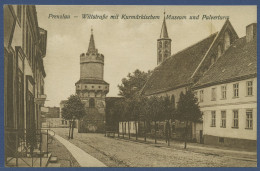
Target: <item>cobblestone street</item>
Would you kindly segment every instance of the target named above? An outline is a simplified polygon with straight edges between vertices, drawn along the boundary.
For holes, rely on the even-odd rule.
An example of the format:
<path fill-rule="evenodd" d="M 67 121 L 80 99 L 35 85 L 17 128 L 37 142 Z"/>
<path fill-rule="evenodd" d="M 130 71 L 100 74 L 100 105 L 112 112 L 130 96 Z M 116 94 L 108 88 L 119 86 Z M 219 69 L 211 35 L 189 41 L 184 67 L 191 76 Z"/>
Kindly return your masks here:
<path fill-rule="evenodd" d="M 78 134 L 76 128 L 74 134 L 74 139 L 69 141 L 105 164 L 109 167 L 257 167 L 256 157 L 256 153 L 252 152 L 234 151 L 216 148 L 215 150 L 209 150 L 214 148 L 196 146 L 188 144 L 188 149 L 185 150 L 179 147 L 180 146 L 173 141 L 170 147 L 161 145 L 159 140 L 158 144 L 134 142 L 134 136 L 131 141 L 126 139 L 110 138 L 106 137 L 102 134 L 82 133 Z M 53 128 L 54 132 L 67 140 L 68 132 L 68 128 Z"/>

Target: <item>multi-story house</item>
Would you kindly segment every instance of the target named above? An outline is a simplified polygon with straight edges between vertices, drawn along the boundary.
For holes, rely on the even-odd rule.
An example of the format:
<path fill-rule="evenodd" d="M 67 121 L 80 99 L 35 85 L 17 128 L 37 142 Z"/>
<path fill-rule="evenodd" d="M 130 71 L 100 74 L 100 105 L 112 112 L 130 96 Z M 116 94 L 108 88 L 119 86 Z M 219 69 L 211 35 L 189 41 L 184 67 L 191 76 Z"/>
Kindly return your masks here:
<path fill-rule="evenodd" d="M 234 42 L 224 54 L 220 56 L 216 63 L 215 62 L 204 75 L 194 86 L 195 91 L 199 100 L 200 108 L 203 113 L 203 129 L 204 143 L 209 144 L 256 149 L 257 141 L 256 142 L 257 136 L 257 54 L 256 31 L 256 22 L 247 26 L 246 31 L 246 36 L 238 39 Z"/>
<path fill-rule="evenodd" d="M 5 143 L 6 157 L 14 155 L 17 151 L 21 143 L 17 143 L 22 141 L 28 145 L 29 141 L 33 141 L 36 133 L 36 130 L 41 128 L 41 121 L 40 109 L 44 104 L 46 97 L 44 93 L 44 79 L 46 76 L 43 63 L 43 59 L 46 55 L 47 31 L 38 26 L 36 7 L 33 5 L 4 5 L 4 115 L 5 137 Z"/>

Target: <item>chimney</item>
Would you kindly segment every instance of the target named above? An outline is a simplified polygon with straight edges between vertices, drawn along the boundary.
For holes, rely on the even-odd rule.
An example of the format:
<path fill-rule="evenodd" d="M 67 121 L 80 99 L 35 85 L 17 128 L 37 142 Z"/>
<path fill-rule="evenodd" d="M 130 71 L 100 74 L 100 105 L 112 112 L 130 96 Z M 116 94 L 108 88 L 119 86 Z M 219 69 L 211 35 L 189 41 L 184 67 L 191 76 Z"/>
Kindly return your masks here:
<path fill-rule="evenodd" d="M 257 23 L 253 23 L 247 26 L 246 27 L 246 41 L 249 42 L 253 40 L 255 37 L 256 39 L 257 29 Z"/>

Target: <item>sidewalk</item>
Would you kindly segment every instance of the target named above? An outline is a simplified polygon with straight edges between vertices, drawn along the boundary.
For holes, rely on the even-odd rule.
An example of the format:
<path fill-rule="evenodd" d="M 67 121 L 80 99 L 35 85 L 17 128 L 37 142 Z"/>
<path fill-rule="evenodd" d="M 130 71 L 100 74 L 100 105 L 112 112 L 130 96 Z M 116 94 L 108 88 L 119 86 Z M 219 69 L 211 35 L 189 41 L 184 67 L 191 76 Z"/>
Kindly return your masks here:
<path fill-rule="evenodd" d="M 90 155 L 67 140 L 63 138 L 56 134 L 55 137 L 55 138 L 65 146 L 77 161 L 81 167 L 107 167 L 106 165 Z"/>
<path fill-rule="evenodd" d="M 144 141 L 144 137 L 138 137 L 138 140 L 135 140 L 135 137 L 128 138 L 128 135 L 123 138 L 121 134 L 119 138 L 116 134 L 115 138 L 119 140 L 128 141 L 130 141 L 136 143 L 143 143 L 147 144 L 152 145 L 159 148 L 165 148 L 178 150 L 189 151 L 197 153 L 203 153 L 207 155 L 223 156 L 223 157 L 240 159 L 242 160 L 257 161 L 257 152 L 247 151 L 243 151 L 240 149 L 232 149 L 225 147 L 209 146 L 209 145 L 194 143 L 187 143 L 187 149 L 184 149 L 184 142 L 173 140 L 170 141 L 170 146 L 164 141 L 166 140 L 158 139 L 156 144 L 154 143 L 154 139 L 150 138 L 146 138 L 146 142 Z"/>

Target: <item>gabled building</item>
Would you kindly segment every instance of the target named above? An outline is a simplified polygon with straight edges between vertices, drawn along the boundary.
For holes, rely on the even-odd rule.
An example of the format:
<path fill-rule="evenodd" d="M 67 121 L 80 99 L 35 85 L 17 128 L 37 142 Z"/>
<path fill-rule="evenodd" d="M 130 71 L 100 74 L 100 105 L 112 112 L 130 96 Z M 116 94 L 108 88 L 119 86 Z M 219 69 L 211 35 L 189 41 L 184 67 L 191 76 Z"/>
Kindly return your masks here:
<path fill-rule="evenodd" d="M 176 108 L 181 92 L 185 93 L 189 89 L 193 86 L 214 63 L 221 57 L 238 38 L 238 36 L 234 29 L 229 20 L 226 21 L 220 31 L 210 35 L 204 39 L 178 52 L 167 58 L 163 58 L 163 60 L 154 70 L 152 74 L 146 83 L 142 90 L 142 94 L 146 96 L 169 96 L 173 102 Z M 203 136 L 202 123 L 192 123 L 189 127 L 189 136 L 190 140 L 195 140 L 198 142 L 203 142 Z M 183 123 L 177 121 L 173 121 L 172 124 L 173 132 L 177 133 L 173 136 L 181 137 L 184 131 L 184 127 Z M 161 52 L 160 48 L 168 48 L 170 40 L 167 44 L 158 45 L 157 50 Z M 163 22 L 162 30 L 166 30 L 165 18 Z M 160 55 L 158 55 L 158 61 L 160 61 Z M 162 32 L 160 38 L 158 42 L 159 44 L 161 38 Z M 163 35 L 167 35 L 165 32 Z"/>
<path fill-rule="evenodd" d="M 256 142 L 257 136 L 257 53 L 256 30 L 256 22 L 247 26 L 246 31 L 246 36 L 235 40 L 225 52 L 219 56 L 217 62 L 212 65 L 204 74 L 193 87 L 197 95 L 200 102 L 200 108 L 203 113 L 203 125 L 204 143 L 209 144 L 256 149 L 257 141 Z M 220 42 L 219 46 L 223 47 L 225 46 L 224 42 Z"/>

